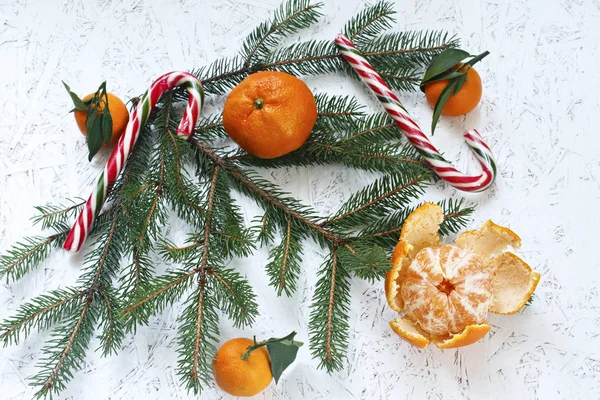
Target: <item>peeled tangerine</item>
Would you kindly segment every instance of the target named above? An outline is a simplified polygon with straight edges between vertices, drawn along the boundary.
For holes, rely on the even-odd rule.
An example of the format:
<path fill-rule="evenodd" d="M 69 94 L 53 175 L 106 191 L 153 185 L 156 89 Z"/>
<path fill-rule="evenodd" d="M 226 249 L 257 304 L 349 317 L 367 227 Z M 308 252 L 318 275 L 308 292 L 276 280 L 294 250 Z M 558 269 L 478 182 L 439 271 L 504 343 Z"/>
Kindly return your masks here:
<path fill-rule="evenodd" d="M 520 247 L 520 238 L 511 230 L 488 221 L 480 228 L 462 233 L 453 245 L 441 244 L 438 230 L 444 219 L 442 210 L 437 204 L 425 203 L 408 216 L 402 228 L 400 238 L 392 257 L 392 267 L 385 280 L 386 297 L 391 308 L 405 316 L 390 321 L 391 328 L 402 338 L 416 347 L 425 348 L 432 342 L 440 348 L 454 348 L 471 344 L 482 338 L 491 328 L 486 322 L 488 311 L 499 314 L 514 314 L 524 306 L 534 291 L 541 276 L 532 270 L 526 263 L 507 249 Z"/>

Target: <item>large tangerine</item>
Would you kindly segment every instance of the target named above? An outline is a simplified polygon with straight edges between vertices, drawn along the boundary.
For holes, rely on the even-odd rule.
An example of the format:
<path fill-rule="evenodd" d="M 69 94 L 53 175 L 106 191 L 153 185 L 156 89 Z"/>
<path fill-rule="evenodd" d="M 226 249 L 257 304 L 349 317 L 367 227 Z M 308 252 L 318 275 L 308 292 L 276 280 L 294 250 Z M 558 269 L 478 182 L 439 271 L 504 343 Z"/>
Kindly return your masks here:
<path fill-rule="evenodd" d="M 309 136 L 317 118 L 317 109 L 314 97 L 307 85 L 301 80 L 289 74 L 277 71 L 265 71 L 251 74 L 233 89 L 227 98 L 223 112 L 223 126 L 230 137 L 247 152 L 258 157 L 267 159 L 279 157 L 300 148 Z"/>

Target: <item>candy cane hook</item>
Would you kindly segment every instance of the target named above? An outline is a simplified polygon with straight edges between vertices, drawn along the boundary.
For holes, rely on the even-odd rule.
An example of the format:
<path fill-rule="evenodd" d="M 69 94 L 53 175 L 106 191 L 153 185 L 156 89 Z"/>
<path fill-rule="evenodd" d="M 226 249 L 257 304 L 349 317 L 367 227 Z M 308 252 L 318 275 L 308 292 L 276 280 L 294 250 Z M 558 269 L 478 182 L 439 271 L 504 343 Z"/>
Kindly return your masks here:
<path fill-rule="evenodd" d="M 77 252 L 85 241 L 95 219 L 105 202 L 108 194 L 123 169 L 124 165 L 136 142 L 141 130 L 159 99 L 165 92 L 179 86 L 185 87 L 188 92 L 188 100 L 185 112 L 176 132 L 178 136 L 191 137 L 204 100 L 204 94 L 202 86 L 194 75 L 184 72 L 170 72 L 157 79 L 142 97 L 136 108 L 131 115 L 125 131 L 119 140 L 97 182 L 95 189 L 85 204 L 62 247 L 67 250 Z"/>
<path fill-rule="evenodd" d="M 494 182 L 496 175 L 496 163 L 490 149 L 475 129 L 468 130 L 464 135 L 466 142 L 480 163 L 483 173 L 479 175 L 466 175 L 455 169 L 439 152 L 419 127 L 415 121 L 411 119 L 397 97 L 379 75 L 346 36 L 340 34 L 335 38 L 335 43 L 340 53 L 356 72 L 364 83 L 374 92 L 388 113 L 407 138 L 439 177 L 457 189 L 468 192 L 477 192 L 485 190 Z"/>

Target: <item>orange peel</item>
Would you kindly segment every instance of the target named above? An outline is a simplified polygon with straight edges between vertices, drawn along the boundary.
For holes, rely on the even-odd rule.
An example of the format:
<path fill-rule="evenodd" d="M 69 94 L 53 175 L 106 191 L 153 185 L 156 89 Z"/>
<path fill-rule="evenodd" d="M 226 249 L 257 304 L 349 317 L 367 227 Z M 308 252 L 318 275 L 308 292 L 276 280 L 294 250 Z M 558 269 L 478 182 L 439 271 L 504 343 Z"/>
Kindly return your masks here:
<path fill-rule="evenodd" d="M 540 279 L 540 275 L 532 270 L 524 261 L 507 250 L 520 248 L 521 238 L 511 230 L 490 221 L 485 222 L 480 228 L 464 232 L 458 236 L 454 244 L 442 244 L 439 234 L 439 228 L 444 219 L 442 207 L 432 203 L 424 203 L 407 217 L 401 230 L 400 239 L 393 252 L 391 267 L 386 276 L 385 285 L 386 299 L 391 309 L 404 315 L 389 322 L 392 330 L 403 339 L 416 347 L 424 349 L 431 343 L 442 349 L 469 345 L 483 338 L 490 330 L 487 320 L 487 313 L 512 314 L 522 309 L 533 293 Z"/>
<path fill-rule="evenodd" d="M 520 258 L 511 252 L 506 252 L 491 260 L 488 265 L 494 272 L 492 279 L 492 289 L 493 301 L 490 308 L 490 311 L 497 314 L 514 314 L 523 308 L 535 290 L 540 279 L 540 274 L 536 272 L 532 271 L 531 267 Z"/>

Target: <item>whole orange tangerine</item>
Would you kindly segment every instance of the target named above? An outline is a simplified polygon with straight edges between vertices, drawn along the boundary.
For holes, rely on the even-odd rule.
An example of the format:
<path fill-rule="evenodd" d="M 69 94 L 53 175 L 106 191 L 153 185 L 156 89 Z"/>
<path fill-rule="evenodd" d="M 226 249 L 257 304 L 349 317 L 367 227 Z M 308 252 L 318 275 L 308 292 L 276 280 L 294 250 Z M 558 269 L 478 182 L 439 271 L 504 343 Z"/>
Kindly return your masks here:
<path fill-rule="evenodd" d="M 472 67 L 468 70 L 466 80 L 460 89 L 456 94 L 451 94 L 443 108 L 441 114 L 449 116 L 457 116 L 466 114 L 474 109 L 480 101 L 482 96 L 482 82 L 480 77 L 476 70 Z M 431 107 L 434 108 L 442 92 L 448 84 L 450 80 L 441 80 L 426 84 L 425 89 L 426 98 Z"/>
<path fill-rule="evenodd" d="M 126 106 L 118 97 L 111 93 L 107 93 L 108 103 L 108 108 L 111 115 L 113 125 L 112 126 L 112 135 L 109 145 L 114 145 L 124 131 L 129 120 L 129 113 Z M 87 115 L 87 111 L 76 110 L 74 113 L 75 119 L 78 127 L 84 136 L 87 136 L 86 123 Z M 85 101 L 93 97 L 94 93 L 86 95 L 82 100 Z M 104 103 L 102 103 L 102 104 L 104 108 Z"/>
<path fill-rule="evenodd" d="M 247 351 L 250 346 L 254 345 L 254 341 L 248 338 L 234 338 L 223 344 L 218 350 L 212 363 L 215 380 L 218 386 L 226 392 L 234 396 L 242 396 L 247 397 L 256 395 L 266 388 L 270 383 L 272 379 L 271 364 L 268 352 L 264 346 L 253 350 L 247 358 L 243 360 L 243 356 Z"/>
<path fill-rule="evenodd" d="M 233 89 L 227 98 L 223 112 L 223 126 L 230 137 L 242 148 L 247 152 L 258 157 L 267 159 L 279 157 L 300 148 L 309 136 L 317 118 L 317 108 L 313 94 L 305 83 L 292 75 L 277 71 L 264 71 L 249 75 Z"/>

